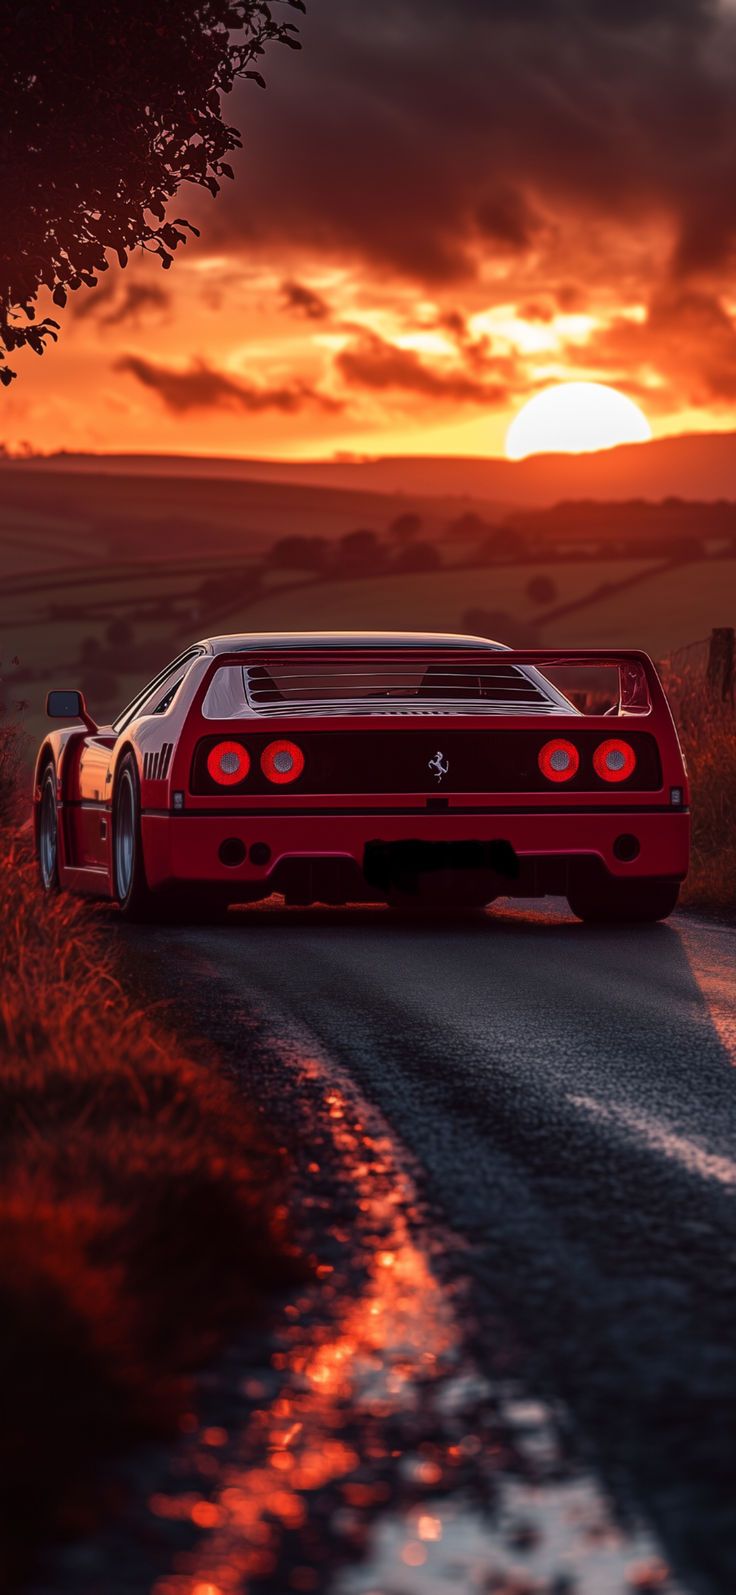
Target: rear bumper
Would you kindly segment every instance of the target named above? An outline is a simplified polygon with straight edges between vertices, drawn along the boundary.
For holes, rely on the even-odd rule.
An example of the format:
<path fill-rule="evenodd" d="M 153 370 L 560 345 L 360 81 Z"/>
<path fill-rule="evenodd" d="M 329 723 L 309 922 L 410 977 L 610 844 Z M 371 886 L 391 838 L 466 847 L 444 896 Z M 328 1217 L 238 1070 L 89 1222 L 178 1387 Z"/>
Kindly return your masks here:
<path fill-rule="evenodd" d="M 251 896 L 281 889 L 279 882 L 291 860 L 343 860 L 361 880 L 365 845 L 374 841 L 506 841 L 519 859 L 519 877 L 498 888 L 513 895 L 534 895 L 564 890 L 570 870 L 602 869 L 617 879 L 655 877 L 683 880 L 688 868 L 690 820 L 688 811 L 631 807 L 617 810 L 577 811 L 449 810 L 441 813 L 382 811 L 339 813 L 145 813 L 141 816 L 146 872 L 152 890 L 183 883 L 215 885 Z M 246 853 L 236 864 L 222 862 L 219 852 L 224 842 L 239 841 Z M 635 858 L 620 859 L 614 846 L 622 836 L 635 838 L 639 848 Z M 256 862 L 250 855 L 255 843 Z"/>

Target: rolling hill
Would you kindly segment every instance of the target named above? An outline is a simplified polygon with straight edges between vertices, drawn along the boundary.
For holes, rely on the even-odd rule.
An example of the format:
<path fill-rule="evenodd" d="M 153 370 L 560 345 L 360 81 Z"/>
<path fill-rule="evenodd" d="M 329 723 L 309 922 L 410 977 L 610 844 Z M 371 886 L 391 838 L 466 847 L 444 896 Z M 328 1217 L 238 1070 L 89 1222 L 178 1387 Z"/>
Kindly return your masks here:
<path fill-rule="evenodd" d="M 705 499 L 736 498 L 736 432 L 669 437 L 588 454 L 548 454 L 514 462 L 499 458 L 425 457 L 344 458 L 320 461 L 290 461 L 146 455 L 57 455 L 42 459 L 0 463 L 0 484 L 9 472 L 88 472 L 140 476 L 213 477 L 372 494 L 482 500 L 495 506 L 537 506 L 571 498 L 625 499 L 678 497 Z"/>

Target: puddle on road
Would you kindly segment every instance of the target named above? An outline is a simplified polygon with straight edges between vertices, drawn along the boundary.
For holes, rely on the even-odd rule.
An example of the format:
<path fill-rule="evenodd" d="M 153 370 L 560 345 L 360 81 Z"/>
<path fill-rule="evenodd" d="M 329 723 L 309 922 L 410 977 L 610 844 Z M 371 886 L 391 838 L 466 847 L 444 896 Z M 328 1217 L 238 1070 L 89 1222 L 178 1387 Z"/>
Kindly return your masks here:
<path fill-rule="evenodd" d="M 551 1416 L 542 1405 L 524 1398 L 509 1378 L 491 1382 L 472 1365 L 460 1329 L 467 1310 L 462 1284 L 450 1289 L 436 1270 L 436 1247 L 460 1244 L 423 1226 L 414 1181 L 383 1120 L 326 1061 L 280 1042 L 279 1053 L 320 1122 L 306 1128 L 315 1159 L 308 1169 L 318 1191 L 320 1157 L 338 1165 L 351 1200 L 331 1231 L 337 1260 L 287 1308 L 269 1368 L 243 1380 L 243 1393 L 254 1406 L 240 1431 L 192 1426 L 181 1488 L 154 1492 L 148 1504 L 153 1521 L 197 1528 L 195 1544 L 172 1555 L 172 1570 L 149 1585 L 155 1595 L 285 1595 L 288 1591 L 335 1595 L 577 1595 L 675 1595 L 676 1585 L 649 1539 L 617 1529 L 596 1487 L 562 1460 Z M 306 1192 L 305 1204 L 322 1207 L 326 1198 Z"/>

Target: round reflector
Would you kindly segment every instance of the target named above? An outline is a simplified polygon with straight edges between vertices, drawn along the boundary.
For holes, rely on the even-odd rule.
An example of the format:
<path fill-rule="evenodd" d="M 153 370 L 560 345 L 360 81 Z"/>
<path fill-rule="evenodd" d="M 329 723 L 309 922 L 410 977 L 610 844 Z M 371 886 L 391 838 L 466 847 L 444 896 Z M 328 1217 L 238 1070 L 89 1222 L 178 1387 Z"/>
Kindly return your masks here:
<path fill-rule="evenodd" d="M 553 739 L 543 746 L 538 756 L 538 764 L 543 775 L 550 781 L 561 783 L 571 779 L 576 773 L 579 767 L 579 754 L 577 748 L 569 741 L 562 739 Z"/>
<path fill-rule="evenodd" d="M 630 744 L 620 739 L 609 739 L 598 745 L 592 759 L 597 776 L 607 782 L 620 782 L 630 778 L 636 767 L 636 755 Z"/>
<path fill-rule="evenodd" d="M 275 784 L 287 784 L 297 779 L 304 769 L 304 756 L 300 748 L 292 742 L 284 740 L 270 743 L 264 750 L 261 756 L 261 768 L 268 780 Z"/>
<path fill-rule="evenodd" d="M 210 776 L 218 785 L 227 786 L 236 784 L 245 779 L 250 768 L 250 757 L 244 746 L 232 741 L 224 741 L 216 744 L 209 752 L 207 758 L 207 769 Z"/>

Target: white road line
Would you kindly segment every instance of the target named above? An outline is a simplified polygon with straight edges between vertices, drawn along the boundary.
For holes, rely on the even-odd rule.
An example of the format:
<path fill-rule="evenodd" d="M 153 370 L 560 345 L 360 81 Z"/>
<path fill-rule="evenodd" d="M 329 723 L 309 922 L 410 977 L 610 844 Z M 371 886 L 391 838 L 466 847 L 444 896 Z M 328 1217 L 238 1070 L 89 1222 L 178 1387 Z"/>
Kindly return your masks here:
<path fill-rule="evenodd" d="M 567 1100 L 578 1109 L 582 1109 L 589 1117 L 606 1123 L 635 1138 L 649 1149 L 663 1154 L 688 1172 L 708 1181 L 715 1181 L 726 1187 L 736 1187 L 736 1162 L 720 1155 L 707 1152 L 693 1140 L 670 1128 L 645 1113 L 631 1109 L 622 1104 L 610 1105 L 604 1104 L 593 1098 L 567 1093 Z"/>

